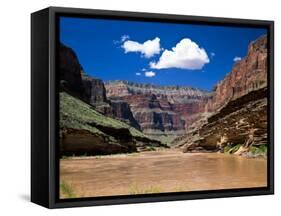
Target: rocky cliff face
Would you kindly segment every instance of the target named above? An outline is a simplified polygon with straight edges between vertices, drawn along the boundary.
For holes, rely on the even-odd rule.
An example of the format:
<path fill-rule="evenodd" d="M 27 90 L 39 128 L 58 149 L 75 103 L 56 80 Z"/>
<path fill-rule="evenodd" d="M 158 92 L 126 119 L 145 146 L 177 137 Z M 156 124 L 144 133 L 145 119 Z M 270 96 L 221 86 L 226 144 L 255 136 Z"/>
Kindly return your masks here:
<path fill-rule="evenodd" d="M 89 104 L 97 111 L 105 115 L 124 122 L 132 126 L 150 137 L 164 137 L 166 144 L 177 137 L 173 142 L 174 146 L 180 147 L 187 151 L 215 151 L 219 150 L 224 151 L 225 148 L 233 148 L 237 145 L 241 145 L 246 150 L 253 146 L 266 145 L 267 139 L 266 133 L 267 121 L 267 101 L 266 97 L 267 87 L 267 37 L 264 36 L 249 44 L 247 56 L 234 65 L 232 71 L 227 74 L 225 78 L 216 85 L 213 92 L 207 92 L 195 88 L 181 87 L 162 87 L 149 84 L 141 84 L 124 81 L 111 81 L 104 84 L 102 80 L 87 76 L 83 71 L 75 54 L 71 49 L 61 44 L 60 60 L 61 88 L 65 91 Z"/>
<path fill-rule="evenodd" d="M 236 63 L 233 67 L 231 72 L 220 82 L 215 86 L 215 90 L 213 94 L 206 107 L 207 111 L 215 111 L 222 106 L 226 104 L 230 101 L 242 96 L 252 91 L 265 87 L 267 84 L 267 36 L 262 36 L 255 41 L 251 43 L 248 48 L 248 52 L 246 57 Z"/>
<path fill-rule="evenodd" d="M 62 44 L 60 46 L 60 67 L 59 71 L 61 92 L 60 95 L 60 139 L 61 155 L 79 155 L 83 154 L 94 155 L 104 154 L 123 153 L 150 150 L 159 147 L 167 147 L 159 141 L 148 137 L 140 131 L 140 127 L 134 118 L 130 109 L 127 103 L 123 101 L 113 100 L 111 101 L 107 99 L 106 92 L 103 81 L 85 74 L 74 51 Z"/>
<path fill-rule="evenodd" d="M 166 87 L 156 86 L 149 84 L 141 84 L 124 81 L 113 81 L 105 83 L 106 93 L 109 99 L 117 98 L 128 103 L 135 119 L 144 133 L 155 136 L 158 135 L 168 135 L 166 134 L 177 135 L 184 134 L 188 125 L 196 119 L 196 114 L 201 113 L 204 109 L 206 101 L 209 97 L 209 93 L 195 88 L 179 87 Z"/>
<path fill-rule="evenodd" d="M 109 100 L 107 100 L 105 88 L 102 80 L 88 76 L 84 72 L 81 74 L 82 78 L 83 90 L 83 95 L 82 99 L 88 103 L 95 107 L 96 110 L 108 116 L 113 116 L 113 111 Z"/>
<path fill-rule="evenodd" d="M 107 116 L 116 118 L 129 124 L 137 129 L 141 130 L 145 133 L 153 136 L 164 135 L 180 135 L 184 134 L 187 127 L 198 118 L 198 115 L 203 112 L 205 104 L 209 97 L 209 93 L 195 88 L 173 87 L 161 87 L 148 84 L 140 84 L 123 81 L 117 81 L 109 82 L 104 85 L 103 81 L 99 79 L 91 77 L 84 73 L 82 68 L 76 55 L 72 49 L 61 44 L 60 55 L 60 73 L 61 89 L 93 106 L 98 111 Z"/>
<path fill-rule="evenodd" d="M 65 92 L 60 92 L 60 145 L 61 155 L 81 155 L 85 154 L 90 155 L 121 153 L 135 152 L 139 150 L 148 150 L 159 147 L 165 147 L 158 141 L 149 138 L 139 131 L 125 123 L 115 119 L 106 116 L 98 112 L 90 105 L 77 98 L 72 96 Z"/>
<path fill-rule="evenodd" d="M 111 99 L 110 102 L 112 108 L 113 114 L 113 115 L 115 118 L 125 122 L 130 125 L 139 130 L 141 130 L 139 123 L 138 123 L 134 117 L 130 107 L 128 103 L 124 101 L 116 99 Z"/>
<path fill-rule="evenodd" d="M 187 134 L 175 140 L 174 144 L 179 147 L 182 147 L 186 152 L 191 151 L 205 151 L 209 150 L 214 151 L 220 150 L 225 151 L 226 149 L 235 151 L 240 154 L 247 152 L 252 148 L 256 148 L 258 146 L 267 144 L 267 41 L 265 35 L 249 45 L 247 56 L 243 59 L 234 65 L 232 70 L 222 81 L 218 83 L 211 97 L 207 102 L 205 106 L 205 112 L 199 120 L 194 122 L 188 129 Z"/>
<path fill-rule="evenodd" d="M 82 82 L 81 71 L 83 70 L 74 51 L 71 49 L 62 44 L 60 44 L 59 63 L 59 68 L 60 88 L 64 90 L 75 96 L 82 97 L 83 93 L 83 86 Z"/>
<path fill-rule="evenodd" d="M 267 91 L 266 87 L 252 92 L 251 92 L 230 102 L 219 111 L 203 120 L 194 123 L 185 136 L 173 142 L 176 142 L 178 147 L 183 147 L 184 152 L 193 151 L 213 151 L 224 150 L 225 147 L 233 147 L 237 145 L 240 145 L 248 148 L 252 146 L 265 145 L 267 144 L 267 101 L 266 97 Z"/>
<path fill-rule="evenodd" d="M 106 97 L 106 92 L 102 80 L 91 77 L 85 74 L 74 51 L 70 48 L 62 44 L 60 46 L 60 79 L 61 88 L 72 95 L 75 96 L 92 105 L 99 111 L 103 113 L 109 115 L 113 113 L 110 107 L 109 102 Z"/>
<path fill-rule="evenodd" d="M 111 101 L 107 99 L 105 87 L 103 81 L 99 79 L 89 76 L 84 72 L 82 67 L 79 62 L 78 58 L 73 50 L 65 45 L 61 44 L 60 47 L 60 64 L 59 62 L 60 70 L 59 72 L 60 76 L 60 81 L 61 89 L 93 106 L 97 111 L 105 115 L 110 117 L 114 117 L 125 122 L 138 129 L 140 128 L 137 122 L 133 117 L 130 108 L 126 102 L 122 101 Z"/>

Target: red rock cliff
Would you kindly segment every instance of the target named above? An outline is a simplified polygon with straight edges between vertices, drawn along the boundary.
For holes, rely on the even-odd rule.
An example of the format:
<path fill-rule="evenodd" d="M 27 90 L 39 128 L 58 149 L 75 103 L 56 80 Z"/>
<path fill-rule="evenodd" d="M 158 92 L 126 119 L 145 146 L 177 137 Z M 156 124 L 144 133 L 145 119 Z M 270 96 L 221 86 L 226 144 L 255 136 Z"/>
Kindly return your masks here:
<path fill-rule="evenodd" d="M 84 73 L 83 69 L 79 62 L 78 58 L 74 51 L 70 48 L 62 44 L 60 46 L 60 55 L 59 70 L 61 90 L 65 91 L 73 96 L 78 98 L 91 105 L 92 105 L 95 110 L 105 115 L 110 117 L 114 117 L 125 122 L 138 129 L 139 129 L 139 125 L 133 117 L 128 105 L 122 101 L 111 101 L 107 99 L 106 92 L 103 81 L 99 79 L 92 77 Z"/>
<path fill-rule="evenodd" d="M 188 125 L 196 119 L 196 114 L 203 112 L 207 100 L 209 96 L 209 93 L 195 88 L 181 87 L 166 87 L 156 86 L 149 84 L 141 84 L 124 81 L 114 81 L 105 83 L 106 93 L 110 99 L 117 98 L 126 101 L 129 105 L 134 117 L 137 121 L 144 132 L 150 135 L 165 135 L 169 134 L 173 135 L 184 134 Z"/>
<path fill-rule="evenodd" d="M 262 36 L 255 41 L 249 44 L 247 56 L 234 65 L 232 71 L 221 81 L 217 84 L 212 96 L 208 101 L 205 108 L 206 113 L 202 114 L 204 117 L 193 123 L 188 129 L 187 134 L 174 140 L 173 144 L 179 147 L 183 147 L 184 151 L 204 151 L 208 150 L 217 151 L 227 151 L 231 152 L 236 151 L 237 154 L 248 154 L 252 149 L 256 149 L 263 145 L 267 145 L 267 55 L 267 36 Z"/>
<path fill-rule="evenodd" d="M 215 111 L 219 108 L 226 104 L 230 101 L 242 96 L 254 90 L 257 90 L 266 86 L 267 84 L 267 36 L 262 36 L 255 41 L 251 42 L 248 48 L 248 52 L 245 58 L 238 62 L 234 65 L 231 72 L 221 81 L 215 86 L 215 90 L 212 98 L 208 102 L 206 108 L 207 111 Z"/>

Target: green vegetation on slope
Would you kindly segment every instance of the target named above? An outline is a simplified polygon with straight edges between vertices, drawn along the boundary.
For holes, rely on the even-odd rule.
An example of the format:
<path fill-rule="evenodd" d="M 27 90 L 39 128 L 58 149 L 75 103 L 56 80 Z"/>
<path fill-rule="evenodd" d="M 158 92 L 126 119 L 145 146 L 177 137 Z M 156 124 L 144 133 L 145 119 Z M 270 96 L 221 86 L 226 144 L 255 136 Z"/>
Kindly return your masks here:
<path fill-rule="evenodd" d="M 181 136 L 176 134 L 174 135 L 168 134 L 170 135 L 158 135 L 157 137 L 155 136 L 150 136 L 155 139 L 156 139 L 169 146 L 172 146 L 173 141 L 177 138 Z"/>
<path fill-rule="evenodd" d="M 103 132 L 93 125 L 98 125 L 113 128 L 120 129 L 124 128 L 129 130 L 132 136 L 141 138 L 145 138 L 150 139 L 140 131 L 132 127 L 125 123 L 115 119 L 105 116 L 98 112 L 94 110 L 92 106 L 78 99 L 71 96 L 65 92 L 60 92 L 60 128 L 64 128 L 83 129 L 87 130 L 93 133 L 104 134 Z"/>

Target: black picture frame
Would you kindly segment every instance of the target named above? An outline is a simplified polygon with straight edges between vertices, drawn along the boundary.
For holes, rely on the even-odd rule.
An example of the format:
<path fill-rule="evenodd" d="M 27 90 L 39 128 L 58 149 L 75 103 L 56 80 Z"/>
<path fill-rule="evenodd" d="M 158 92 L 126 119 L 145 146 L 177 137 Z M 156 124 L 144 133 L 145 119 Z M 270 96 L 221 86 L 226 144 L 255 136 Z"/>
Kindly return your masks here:
<path fill-rule="evenodd" d="M 50 7 L 45 9 L 32 13 L 31 18 L 31 201 L 48 208 L 54 208 L 88 206 L 118 204 L 138 203 L 198 199 L 242 196 L 274 194 L 274 21 L 221 18 L 196 16 L 147 13 L 101 10 L 85 9 L 54 7 Z M 59 146 L 58 144 L 58 80 L 56 72 L 57 65 L 58 33 L 58 17 L 63 15 L 74 17 L 97 17 L 107 19 L 132 20 L 172 23 L 185 23 L 200 24 L 247 27 L 262 27 L 268 29 L 268 95 L 268 137 L 269 141 L 268 154 L 268 186 L 263 188 L 233 189 L 221 190 L 165 193 L 157 194 L 133 195 L 106 197 L 59 199 L 58 195 L 59 189 L 59 184 L 58 180 L 59 172 L 59 160 L 57 154 Z"/>

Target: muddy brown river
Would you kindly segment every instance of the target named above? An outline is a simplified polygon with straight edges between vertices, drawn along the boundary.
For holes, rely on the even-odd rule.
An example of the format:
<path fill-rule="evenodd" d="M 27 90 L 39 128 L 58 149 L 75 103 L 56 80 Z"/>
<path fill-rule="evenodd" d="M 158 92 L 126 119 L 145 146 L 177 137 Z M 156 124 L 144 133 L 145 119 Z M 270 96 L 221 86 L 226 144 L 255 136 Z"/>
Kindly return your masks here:
<path fill-rule="evenodd" d="M 91 157 L 87 157 L 60 159 L 60 177 L 61 187 L 60 194 L 61 198 L 72 197 L 83 197 L 106 196 L 136 194 L 187 191 L 239 188 L 263 187 L 267 185 L 267 170 L 266 159 L 258 158 L 246 158 L 240 156 L 216 153 L 183 153 L 179 151 L 171 150 L 162 151 L 137 153 L 126 155 L 103 156 Z"/>

